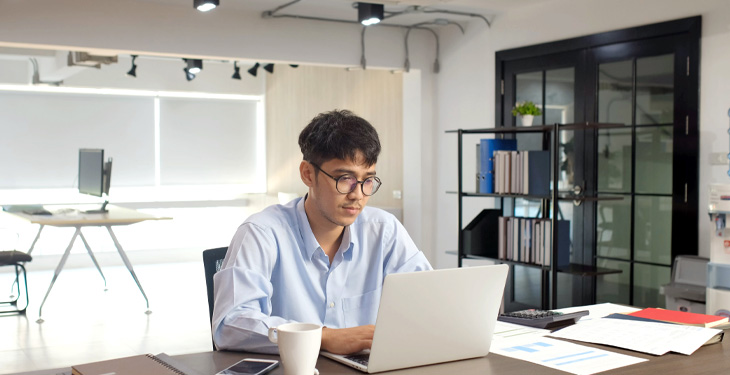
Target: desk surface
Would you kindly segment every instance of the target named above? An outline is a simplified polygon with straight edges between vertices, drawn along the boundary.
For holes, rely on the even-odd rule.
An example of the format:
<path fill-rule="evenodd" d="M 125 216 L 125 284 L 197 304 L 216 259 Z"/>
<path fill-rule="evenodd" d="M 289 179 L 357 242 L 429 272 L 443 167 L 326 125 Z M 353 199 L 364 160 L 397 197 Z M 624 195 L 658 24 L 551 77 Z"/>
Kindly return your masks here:
<path fill-rule="evenodd" d="M 578 344 L 590 346 L 647 359 L 648 361 L 626 367 L 622 367 L 605 373 L 666 375 L 709 374 L 716 375 L 726 373 L 730 370 L 730 343 L 727 336 L 723 342 L 702 347 L 690 356 L 671 353 L 659 357 L 621 349 L 583 343 Z M 489 374 L 509 375 L 514 374 L 567 374 L 567 373 L 539 365 L 494 354 L 490 354 L 485 357 L 387 372 L 383 374 L 411 375 L 474 374 L 484 375 Z M 203 374 L 214 374 L 241 359 L 249 357 L 278 359 L 278 357 L 247 353 L 225 352 L 208 352 L 176 356 L 175 358 Z M 316 365 L 322 375 L 359 374 L 364 373 L 320 356 Z M 280 367 L 269 374 L 282 375 L 284 370 Z"/>
<path fill-rule="evenodd" d="M 725 374 L 730 368 L 730 342 L 727 337 L 723 342 L 702 347 L 690 356 L 671 353 L 659 357 L 631 351 L 584 343 L 579 344 L 603 349 L 647 359 L 649 361 L 606 372 L 608 374 L 649 375 Z M 492 354 L 485 357 L 393 371 L 382 373 L 389 375 L 410 375 L 477 374 L 482 375 L 497 374 L 502 375 L 547 374 L 564 375 L 568 373 L 528 362 Z M 251 353 L 219 351 L 198 353 L 174 356 L 175 359 L 201 374 L 212 375 L 244 358 L 260 358 L 279 359 L 278 356 L 266 355 Z M 320 356 L 317 363 L 317 368 L 322 375 L 333 375 L 364 374 L 359 371 Z M 43 375 L 63 373 L 70 373 L 70 368 L 64 368 L 23 373 L 25 375 Z M 268 374 L 280 375 L 284 373 L 281 366 Z"/>
<path fill-rule="evenodd" d="M 149 220 L 168 220 L 172 218 L 168 217 L 159 217 L 134 210 L 112 205 L 107 205 L 108 213 L 83 213 L 84 210 L 98 209 L 100 205 L 43 205 L 44 208 L 54 214 L 52 215 L 31 215 L 21 212 L 7 212 L 29 221 L 34 224 L 46 225 L 60 227 L 91 226 L 118 225 L 127 225 Z"/>

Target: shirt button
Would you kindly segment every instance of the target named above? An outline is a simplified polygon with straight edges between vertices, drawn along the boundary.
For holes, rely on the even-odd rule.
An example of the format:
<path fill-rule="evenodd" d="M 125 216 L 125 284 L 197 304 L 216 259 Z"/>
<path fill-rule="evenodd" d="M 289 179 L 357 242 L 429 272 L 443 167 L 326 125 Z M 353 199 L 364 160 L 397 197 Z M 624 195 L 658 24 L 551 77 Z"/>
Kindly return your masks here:
<path fill-rule="evenodd" d="M 332 303 L 330 303 L 329 307 L 332 308 L 336 305 L 335 304 L 333 301 Z"/>

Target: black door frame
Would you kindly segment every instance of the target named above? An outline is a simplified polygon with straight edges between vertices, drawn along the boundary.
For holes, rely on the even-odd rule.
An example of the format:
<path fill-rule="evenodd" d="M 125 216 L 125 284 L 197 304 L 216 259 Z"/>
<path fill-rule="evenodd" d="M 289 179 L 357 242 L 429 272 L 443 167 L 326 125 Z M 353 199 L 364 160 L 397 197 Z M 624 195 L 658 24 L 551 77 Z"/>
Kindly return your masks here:
<path fill-rule="evenodd" d="M 558 41 L 496 52 L 495 77 L 495 126 L 510 127 L 514 124 L 510 115 L 510 109 L 514 100 L 514 82 L 511 82 L 514 72 L 554 69 L 561 66 L 563 56 L 576 56 L 576 103 L 575 122 L 596 121 L 597 103 L 593 100 L 580 100 L 584 98 L 596 98 L 597 75 L 591 65 L 591 50 L 599 47 L 673 36 L 686 38 L 686 42 L 677 48 L 677 55 L 687 56 L 687 62 L 677 61 L 675 65 L 675 75 L 686 72 L 683 80 L 675 80 L 674 152 L 673 207 L 672 232 L 683 234 L 672 236 L 672 258 L 679 254 L 698 254 L 699 152 L 699 77 L 700 53 L 701 16 L 687 18 Z M 574 259 L 584 264 L 595 265 L 596 221 L 595 204 L 587 204 L 576 214 L 584 218 L 578 225 L 582 230 L 581 252 Z M 595 193 L 597 160 L 592 154 L 584 152 L 583 166 L 576 165 L 576 174 L 582 173 L 586 184 L 585 193 Z M 582 290 L 577 292 L 586 303 L 595 302 L 595 281 L 591 278 L 585 278 Z M 576 149 L 592 145 L 596 147 L 597 137 L 593 133 L 580 140 L 576 139 Z M 579 230 L 575 227 L 574 235 Z"/>

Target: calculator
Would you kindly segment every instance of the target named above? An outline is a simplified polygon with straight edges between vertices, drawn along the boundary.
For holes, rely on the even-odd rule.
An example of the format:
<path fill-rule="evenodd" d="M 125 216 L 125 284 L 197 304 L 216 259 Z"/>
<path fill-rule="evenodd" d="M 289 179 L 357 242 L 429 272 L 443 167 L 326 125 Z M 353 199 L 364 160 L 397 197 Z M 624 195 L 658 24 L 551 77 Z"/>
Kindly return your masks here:
<path fill-rule="evenodd" d="M 581 317 L 589 314 L 588 310 L 566 313 L 548 310 L 530 309 L 500 314 L 498 320 L 500 321 L 544 329 L 554 329 L 573 324 Z"/>

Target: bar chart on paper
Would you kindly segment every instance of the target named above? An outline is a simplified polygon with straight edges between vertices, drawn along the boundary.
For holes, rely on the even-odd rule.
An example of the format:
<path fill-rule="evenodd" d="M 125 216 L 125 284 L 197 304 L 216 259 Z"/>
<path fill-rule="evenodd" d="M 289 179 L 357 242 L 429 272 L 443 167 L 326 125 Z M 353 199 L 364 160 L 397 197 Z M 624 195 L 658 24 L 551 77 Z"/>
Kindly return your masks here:
<path fill-rule="evenodd" d="M 645 359 L 616 353 L 563 341 L 543 337 L 520 343 L 505 341 L 498 342 L 498 348 L 492 348 L 490 352 L 513 358 L 527 361 L 570 373 L 584 375 L 602 372 L 646 361 Z"/>

